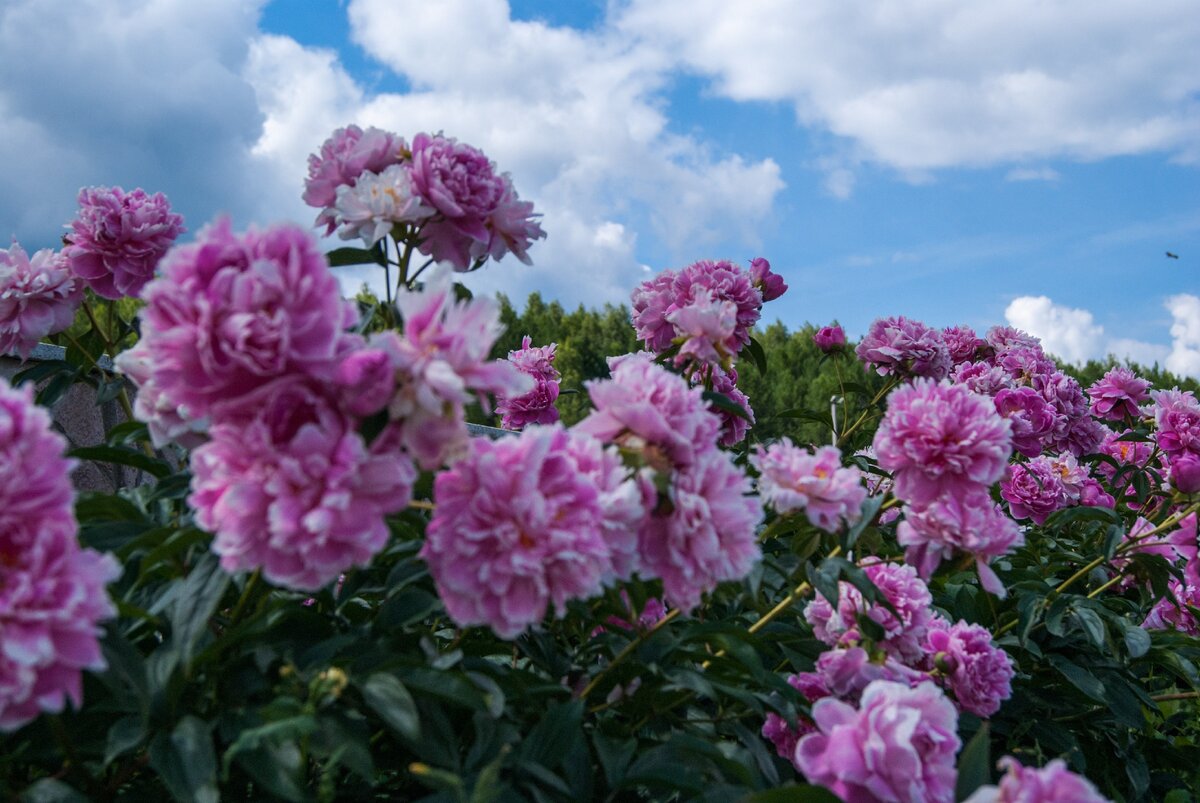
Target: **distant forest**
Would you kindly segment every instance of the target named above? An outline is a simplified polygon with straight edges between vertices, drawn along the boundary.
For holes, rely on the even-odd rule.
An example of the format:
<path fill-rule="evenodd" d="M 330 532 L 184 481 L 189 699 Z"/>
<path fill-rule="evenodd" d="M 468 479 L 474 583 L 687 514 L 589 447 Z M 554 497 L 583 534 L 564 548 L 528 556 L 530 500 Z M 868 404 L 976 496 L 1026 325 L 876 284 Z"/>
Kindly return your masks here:
<path fill-rule="evenodd" d="M 779 321 L 753 332 L 767 356 L 767 371 L 760 371 L 748 358 L 737 363 L 738 385 L 748 397 L 758 421 L 754 434 L 761 440 L 770 440 L 786 434 L 801 443 L 829 442 L 829 424 L 817 421 L 829 417 L 832 398 L 839 395 L 839 370 L 851 400 L 838 406 L 839 415 L 853 415 L 860 395 L 873 393 L 884 386 L 881 378 L 865 370 L 856 359 L 829 359 L 813 344 L 812 337 L 817 327 L 809 323 L 791 332 Z M 601 309 L 588 309 L 583 306 L 569 312 L 557 301 L 546 302 L 536 291 L 527 298 L 523 310 L 518 310 L 506 296 L 498 295 L 505 332 L 493 348 L 493 357 L 504 358 L 510 350 L 519 348 L 523 335 L 530 335 L 534 345 L 558 344 L 555 364 L 563 376 L 558 407 L 563 421 L 571 425 L 586 415 L 588 407 L 584 381 L 609 375 L 605 358 L 639 349 L 627 307 L 607 304 Z M 1200 392 L 1200 383 L 1158 368 L 1126 363 L 1140 375 L 1152 381 L 1154 388 L 1178 388 Z M 1061 369 L 1078 379 L 1085 389 L 1120 361 L 1110 357 L 1104 361 L 1090 361 L 1082 367 L 1060 364 Z"/>

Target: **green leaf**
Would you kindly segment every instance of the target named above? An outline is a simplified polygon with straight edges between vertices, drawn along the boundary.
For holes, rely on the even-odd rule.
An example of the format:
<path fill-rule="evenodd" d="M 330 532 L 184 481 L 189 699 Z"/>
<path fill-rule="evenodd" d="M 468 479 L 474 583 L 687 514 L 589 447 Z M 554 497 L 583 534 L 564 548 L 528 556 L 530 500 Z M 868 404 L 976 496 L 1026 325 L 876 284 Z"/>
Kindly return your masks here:
<path fill-rule="evenodd" d="M 72 365 L 64 360 L 47 360 L 33 363 L 28 367 L 21 370 L 13 376 L 12 385 L 17 386 L 29 382 L 38 383 L 57 374 L 68 371 L 74 371 Z"/>
<path fill-rule="evenodd" d="M 751 423 L 755 422 L 742 406 L 726 395 L 715 391 L 704 391 L 702 395 L 703 399 L 709 402 L 710 405 L 720 410 L 741 418 Z"/>
<path fill-rule="evenodd" d="M 1077 506 L 1056 511 L 1049 516 L 1043 526 L 1049 529 L 1056 528 L 1083 521 L 1099 521 L 1111 524 L 1121 524 L 1122 520 L 1116 512 L 1106 507 L 1094 506 Z"/>
<path fill-rule="evenodd" d="M 108 730 L 104 758 L 104 766 L 108 766 L 118 757 L 137 747 L 145 737 L 147 732 L 143 719 L 139 716 L 128 716 L 117 720 Z"/>
<path fill-rule="evenodd" d="M 360 687 L 364 699 L 370 708 L 391 727 L 407 739 L 417 742 L 421 733 L 420 718 L 414 699 L 403 683 L 394 675 L 382 671 L 371 675 Z"/>
<path fill-rule="evenodd" d="M 634 738 L 618 739 L 605 736 L 597 731 L 592 738 L 592 743 L 604 774 L 606 783 L 610 789 L 616 789 L 621 785 L 626 771 L 638 748 L 637 742 Z"/>
<path fill-rule="evenodd" d="M 74 789 L 62 781 L 52 778 L 43 778 L 26 789 L 20 796 L 20 803 L 89 803 L 89 798 Z"/>
<path fill-rule="evenodd" d="M 1151 646 L 1151 637 L 1145 629 L 1130 622 L 1123 622 L 1123 635 L 1125 644 L 1131 658 L 1140 658 L 1148 652 Z"/>
<path fill-rule="evenodd" d="M 382 264 L 377 253 L 371 250 L 352 247 L 341 247 L 326 253 L 325 257 L 330 267 L 337 267 L 367 264 Z"/>
<path fill-rule="evenodd" d="M 990 739 L 988 723 L 984 722 L 980 728 L 963 749 L 958 760 L 958 777 L 955 790 L 956 800 L 961 801 L 968 797 L 979 787 L 989 783 L 991 779 Z"/>
<path fill-rule="evenodd" d="M 1063 656 L 1055 654 L 1048 656 L 1049 663 L 1073 685 L 1090 698 L 1100 703 L 1107 704 L 1104 685 L 1094 674 Z"/>
<path fill-rule="evenodd" d="M 142 470 L 160 479 L 173 473 L 171 467 L 165 461 L 150 456 L 139 450 L 125 446 L 97 445 L 96 446 L 80 447 L 69 451 L 68 455 L 80 459 L 126 466 Z"/>
<path fill-rule="evenodd" d="M 521 762 L 530 762 L 553 768 L 558 765 L 576 740 L 583 737 L 581 727 L 583 708 L 583 700 L 574 700 L 551 706 L 520 745 L 516 755 Z"/>
<path fill-rule="evenodd" d="M 1088 608 L 1079 608 L 1072 611 L 1071 616 L 1084 632 L 1090 642 L 1099 650 L 1105 650 L 1106 630 L 1103 622 L 1100 617 L 1095 611 Z"/>
<path fill-rule="evenodd" d="M 170 794 L 181 803 L 218 803 L 220 799 L 216 776 L 217 766 L 211 733 L 208 725 L 194 716 L 189 715 L 182 718 L 170 734 L 161 733 L 152 740 L 149 753 L 151 767 L 156 770 Z"/>
<path fill-rule="evenodd" d="M 758 371 L 765 375 L 768 369 L 767 356 L 762 346 L 755 338 L 751 337 L 743 350 L 755 365 Z"/>

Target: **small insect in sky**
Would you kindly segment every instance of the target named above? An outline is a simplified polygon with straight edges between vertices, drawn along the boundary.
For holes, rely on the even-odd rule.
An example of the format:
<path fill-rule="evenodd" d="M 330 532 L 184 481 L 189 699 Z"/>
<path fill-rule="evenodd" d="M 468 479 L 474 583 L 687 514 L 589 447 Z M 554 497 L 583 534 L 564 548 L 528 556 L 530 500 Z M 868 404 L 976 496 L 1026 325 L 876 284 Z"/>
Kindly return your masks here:
<path fill-rule="evenodd" d="M 1167 251 L 1165 253 L 1168 258 L 1175 259 L 1179 259 L 1179 256 L 1173 252 Z"/>

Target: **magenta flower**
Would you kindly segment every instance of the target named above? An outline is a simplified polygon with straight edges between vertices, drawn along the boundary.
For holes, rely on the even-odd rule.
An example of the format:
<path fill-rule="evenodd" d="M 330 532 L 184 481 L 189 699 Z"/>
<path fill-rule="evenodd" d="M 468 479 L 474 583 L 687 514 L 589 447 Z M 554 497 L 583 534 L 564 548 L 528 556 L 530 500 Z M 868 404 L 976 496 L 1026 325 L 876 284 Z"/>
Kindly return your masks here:
<path fill-rule="evenodd" d="M 781 515 L 803 509 L 812 525 L 828 532 L 835 532 L 843 525 L 854 525 L 861 517 L 860 508 L 867 494 L 859 468 L 842 466 L 840 450 L 832 446 L 820 447 L 815 453 L 796 447 L 787 437 L 765 449 L 760 445 L 750 460 L 761 475 L 758 481 L 759 494 L 765 504 Z"/>
<path fill-rule="evenodd" d="M 761 556 L 755 531 L 763 516 L 757 498 L 748 495 L 751 489 L 748 477 L 734 464 L 730 455 L 714 448 L 697 453 L 691 463 L 673 475 L 668 495 L 669 512 L 658 510 L 648 517 L 639 534 L 639 550 L 642 577 L 659 577 L 663 580 L 665 602 L 688 613 L 699 605 L 703 594 L 712 590 L 721 582 L 739 580 L 746 576 Z"/>
<path fill-rule="evenodd" d="M 369 449 L 357 431 L 357 420 L 341 411 L 322 385 L 302 377 L 286 377 L 269 383 L 247 397 L 239 411 L 246 417 L 221 421 L 212 427 L 210 441 L 192 452 L 193 482 L 189 502 L 194 506 L 198 524 L 216 535 L 213 546 L 227 572 L 260 569 L 272 583 L 311 592 L 331 582 L 352 566 L 365 565 L 385 545 L 389 533 L 383 517 L 406 507 L 417 475 L 410 460 L 398 451 Z"/>
<path fill-rule="evenodd" d="M 82 298 L 82 285 L 73 277 L 63 256 L 48 249 L 38 250 L 31 259 L 15 240 L 9 249 L 0 249 L 0 354 L 15 354 L 27 359 L 40 341 L 49 335 L 69 328 Z"/>
<path fill-rule="evenodd" d="M 489 360 L 490 349 L 502 331 L 497 303 L 489 299 L 456 300 L 451 272 L 438 269 L 420 291 L 400 293 L 396 303 L 403 320 L 403 335 L 388 331 L 375 336 L 368 345 L 386 351 L 391 357 L 397 386 L 388 406 L 389 416 L 395 424 L 398 441 L 424 470 L 434 470 L 466 453 L 469 437 L 465 422 L 465 405 L 474 400 L 488 408 L 488 395 L 513 398 L 532 390 L 533 380 L 508 361 Z"/>
<path fill-rule="evenodd" d="M 995 714 L 1003 701 L 1011 697 L 1011 681 L 1015 673 L 1011 659 L 1006 652 L 993 644 L 991 633 L 982 626 L 961 621 L 952 625 L 939 618 L 931 622 L 925 647 L 932 659 L 932 663 L 941 673 L 940 680 L 953 696 L 961 709 L 985 718 Z"/>
<path fill-rule="evenodd" d="M 1099 380 L 1086 390 L 1090 401 L 1090 411 L 1092 415 L 1105 420 L 1122 421 L 1128 418 L 1138 418 L 1140 414 L 1139 406 L 1150 398 L 1149 389 L 1152 383 L 1135 375 L 1130 369 L 1123 367 L 1114 367 Z"/>
<path fill-rule="evenodd" d="M 689 387 L 685 380 L 658 365 L 644 352 L 610 359 L 611 379 L 585 382 L 595 410 L 574 429 L 594 436 L 605 442 L 642 450 L 653 467 L 660 469 L 690 465 L 714 447 L 720 430 L 720 420 L 707 406 L 699 387 Z"/>
<path fill-rule="evenodd" d="M 767 712 L 761 731 L 761 736 L 771 742 L 779 756 L 788 760 L 794 762 L 795 749 L 800 737 L 812 732 L 816 729 L 809 720 L 803 719 L 799 720 L 797 728 L 790 727 L 784 718 L 772 712 Z"/>
<path fill-rule="evenodd" d="M 1170 481 L 1173 488 L 1181 493 L 1188 494 L 1194 494 L 1200 491 L 1200 456 L 1187 451 L 1170 462 Z"/>
<path fill-rule="evenodd" d="M 997 353 L 1023 349 L 1031 349 L 1041 352 L 1042 348 L 1040 339 L 1021 330 L 1007 326 L 995 326 L 988 331 L 985 337 L 986 343 Z"/>
<path fill-rule="evenodd" d="M 596 489 L 601 512 L 601 527 L 611 554 L 611 571 L 605 573 L 604 582 L 629 579 L 639 570 L 638 533 L 645 521 L 648 509 L 654 502 L 652 482 L 644 474 L 650 470 L 645 469 L 631 477 L 617 448 L 604 445 L 595 438 L 574 431 L 566 446 L 578 471 Z M 656 610 L 647 603 L 644 615 Z M 662 603 L 654 601 L 660 610 Z"/>
<path fill-rule="evenodd" d="M 676 335 L 674 325 L 666 319 L 666 315 L 672 311 L 675 299 L 674 284 L 676 274 L 672 271 L 666 270 L 654 277 L 641 283 L 633 292 L 631 298 L 632 322 L 637 336 L 653 353 L 661 353 L 670 348 Z"/>
<path fill-rule="evenodd" d="M 971 327 L 963 325 L 943 328 L 942 335 L 954 366 L 975 361 L 980 354 L 989 348 L 987 341 L 979 337 Z"/>
<path fill-rule="evenodd" d="M 435 210 L 423 203 L 421 198 L 414 193 L 411 173 L 407 165 L 393 163 L 378 174 L 371 172 L 363 172 L 353 185 L 347 184 L 338 185 L 334 207 L 336 221 L 339 227 L 338 235 L 343 241 L 361 237 L 367 249 L 389 234 L 397 223 L 417 223 L 435 214 Z"/>
<path fill-rule="evenodd" d="M 396 382 L 396 372 L 390 352 L 380 348 L 370 347 L 360 342 L 346 353 L 338 364 L 333 379 L 346 408 L 352 415 L 365 418 L 377 413 L 385 408 L 395 392 Z"/>
<path fill-rule="evenodd" d="M 68 474 L 74 464 L 62 456 L 67 442 L 51 430 L 50 416 L 32 402 L 32 386 L 14 389 L 0 378 L 0 731 L 13 731 L 37 717 L 41 711 L 60 712 L 68 699 L 77 709 L 82 703 L 82 670 L 100 670 L 106 667 L 99 644 L 99 622 L 116 614 L 104 587 L 121 573 L 112 557 L 78 547 L 73 509 L 74 494 Z"/>
<path fill-rule="evenodd" d="M 750 273 L 751 282 L 760 292 L 764 303 L 774 300 L 781 296 L 787 291 L 788 287 L 780 275 L 772 272 L 770 264 L 765 258 L 759 257 L 751 260 Z"/>
<path fill-rule="evenodd" d="M 1082 506 L 1104 507 L 1115 510 L 1115 498 L 1108 493 L 1103 485 L 1096 479 L 1089 477 L 1081 484 L 1079 503 Z"/>
<path fill-rule="evenodd" d="M 502 426 L 507 429 L 520 429 L 531 423 L 542 424 L 554 423 L 559 417 L 555 402 L 559 394 L 561 375 L 553 365 L 556 354 L 557 344 L 552 343 L 546 346 L 533 347 L 531 337 L 525 335 L 520 350 L 509 351 L 508 361 L 524 374 L 532 378 L 534 385 L 533 389 L 522 395 L 510 398 L 501 397 L 497 399 L 496 412 L 502 416 Z"/>
<path fill-rule="evenodd" d="M 319 153 L 308 156 L 308 172 L 303 199 L 310 207 L 325 208 L 317 220 L 317 225 L 326 224 L 326 234 L 331 234 L 337 226 L 334 210 L 338 188 L 342 186 L 353 187 L 361 175 L 367 172 L 379 174 L 392 165 L 400 163 L 406 150 L 405 140 L 394 134 L 373 127 L 364 130 L 355 125 L 336 130 L 322 145 Z"/>
<path fill-rule="evenodd" d="M 146 375 L 132 363 L 140 358 L 149 365 L 158 403 L 174 407 L 180 417 L 196 422 L 214 415 L 218 407 L 237 406 L 243 397 L 275 378 L 296 374 L 323 375 L 331 373 L 342 346 L 343 330 L 358 318 L 352 306 L 341 298 L 339 287 L 313 237 L 295 225 L 280 225 L 261 231 L 252 229 L 243 235 L 233 235 L 227 218 L 205 228 L 194 244 L 174 249 L 163 263 L 162 275 L 145 287 L 139 357 L 120 355 L 117 365 L 134 379 Z"/>
<path fill-rule="evenodd" d="M 487 625 L 502 638 L 511 639 L 542 621 L 551 604 L 561 616 L 568 600 L 588 598 L 600 592 L 604 579 L 612 574 L 611 553 L 604 534 L 604 517 L 597 489 L 589 477 L 580 471 L 569 446 L 571 439 L 583 437 L 556 426 L 526 429 L 520 436 L 495 440 L 473 439 L 469 454 L 435 478 L 436 511 L 428 527 L 420 555 L 427 562 L 449 616 L 460 626 Z"/>
<path fill-rule="evenodd" d="M 991 401 L 960 386 L 925 379 L 899 388 L 890 394 L 886 413 L 873 441 L 880 467 L 894 473 L 896 496 L 918 508 L 930 505 L 938 496 L 970 493 L 971 489 L 990 486 L 1002 476 L 1012 450 L 1010 424 L 997 413 Z"/>
<path fill-rule="evenodd" d="M 719 444 L 726 447 L 731 447 L 745 439 L 746 435 L 755 422 L 755 415 L 748 397 L 736 385 L 738 374 L 736 370 L 731 368 L 728 372 L 715 369 L 711 370 L 713 391 L 723 394 L 745 411 L 747 417 L 743 417 L 719 408 L 713 410 L 719 417 L 721 421 Z M 701 377 L 697 374 L 692 377 L 693 382 L 701 382 Z"/>
<path fill-rule="evenodd" d="M 994 396 L 1003 389 L 1017 387 L 1005 370 L 986 361 L 960 363 L 956 365 L 951 375 L 951 381 L 955 384 L 960 384 L 975 393 L 987 396 Z"/>
<path fill-rule="evenodd" d="M 1195 637 L 1200 637 L 1200 626 L 1191 608 L 1200 608 L 1200 586 L 1180 583 L 1177 579 L 1171 578 L 1168 582 L 1168 594 L 1157 600 L 1141 626 L 1149 630 L 1173 630 Z"/>
<path fill-rule="evenodd" d="M 1190 391 L 1181 391 L 1176 388 L 1169 390 L 1154 391 L 1150 394 L 1153 400 L 1152 411 L 1157 429 L 1156 440 L 1159 447 L 1171 460 L 1185 451 L 1200 454 L 1200 403 Z"/>
<path fill-rule="evenodd" d="M 818 731 L 800 738 L 796 748 L 794 763 L 809 781 L 827 788 L 849 803 L 869 803 L 873 801 L 896 801 L 900 803 L 953 803 L 956 778 L 955 757 L 961 744 L 957 731 L 957 711 L 937 686 L 927 681 L 915 687 L 880 679 L 868 685 L 857 708 L 831 697 L 816 701 L 811 712 Z"/>
<path fill-rule="evenodd" d="M 732 354 L 738 353 L 750 341 L 750 331 L 759 320 L 763 299 L 761 292 L 754 286 L 750 274 L 731 262 L 723 260 L 719 261 L 701 260 L 680 270 L 674 280 L 676 307 L 682 307 L 696 302 L 699 290 L 707 290 L 714 301 L 731 302 L 736 308 L 734 331 L 724 343 L 726 350 Z"/>
<path fill-rule="evenodd" d="M 502 179 L 505 187 L 504 194 L 486 223 L 491 237 L 483 249 L 474 244 L 470 254 L 475 258 L 482 258 L 485 254 L 498 261 L 508 253 L 512 253 L 524 264 L 529 265 L 533 263 L 528 254 L 528 249 L 536 239 L 544 239 L 547 235 L 538 222 L 539 214 L 534 213 L 532 202 L 521 201 L 506 174 Z"/>
<path fill-rule="evenodd" d="M 896 375 L 902 377 L 927 377 L 938 381 L 948 376 L 952 367 L 950 354 L 941 333 L 920 322 L 900 316 L 892 318 L 883 318 L 875 320 L 855 351 L 861 362 L 875 368 L 879 375 Z"/>
<path fill-rule="evenodd" d="M 495 172 L 495 165 L 478 149 L 446 137 L 421 133 L 414 138 L 411 149 L 413 183 L 420 198 L 441 214 L 422 228 L 421 252 L 433 256 L 435 260 L 449 262 L 459 271 L 467 270 L 472 259 L 488 251 L 492 236 L 487 227 L 487 221 L 498 208 L 510 189 L 504 178 Z"/>
<path fill-rule="evenodd" d="M 814 672 L 797 674 L 788 680 L 798 688 L 812 701 L 828 696 L 833 696 L 846 702 L 857 704 L 862 693 L 869 684 L 877 680 L 885 680 L 915 686 L 929 678 L 928 674 L 904 665 L 886 654 L 873 660 L 869 653 L 861 647 L 855 647 L 830 649 L 822 653 L 817 660 Z"/>
<path fill-rule="evenodd" d="M 140 187 L 126 194 L 121 187 L 92 187 L 79 190 L 78 201 L 80 208 L 76 219 L 66 227 L 72 231 L 64 239 L 69 242 L 63 253 L 69 259 L 71 271 L 90 286 L 96 294 L 109 299 L 138 296 L 145 285 L 153 278 L 156 266 L 184 229 L 182 216 L 173 213 L 166 198 L 161 192 L 149 197 Z"/>
<path fill-rule="evenodd" d="M 1070 771 L 1062 759 L 1054 759 L 1041 769 L 1024 767 L 1014 757 L 1006 756 L 998 761 L 998 766 L 1006 772 L 998 786 L 985 785 L 976 790 L 964 803 L 1110 803 L 1086 778 Z"/>
<path fill-rule="evenodd" d="M 1042 525 L 1052 512 L 1074 505 L 1079 499 L 1079 490 L 1073 492 L 1064 482 L 1064 475 L 1052 459 L 1043 456 L 1033 459 L 1026 464 L 1014 463 L 1000 483 L 1002 498 L 1008 501 L 1011 514 L 1016 519 L 1031 519 L 1038 525 Z"/>
<path fill-rule="evenodd" d="M 1110 431 L 1097 450 L 1099 453 L 1107 455 L 1123 466 L 1130 465 L 1145 467 L 1148 463 L 1154 450 L 1151 443 L 1140 440 L 1122 440 L 1123 437 L 1133 435 L 1132 430 L 1126 430 L 1120 433 Z M 1116 469 L 1104 462 L 1098 462 L 1095 467 L 1096 472 L 1111 482 L 1116 474 Z"/>
<path fill-rule="evenodd" d="M 816 346 L 823 352 L 828 353 L 840 350 L 846 346 L 847 342 L 845 333 L 841 326 L 836 324 L 821 327 L 813 336 L 813 340 Z"/>
<path fill-rule="evenodd" d="M 994 404 L 998 413 L 1011 423 L 1014 450 L 1028 457 L 1036 457 L 1042 452 L 1045 440 L 1054 432 L 1058 421 L 1058 416 L 1055 410 L 1037 391 L 1029 386 L 1000 389 L 994 396 Z"/>
<path fill-rule="evenodd" d="M 922 578 L 928 579 L 944 559 L 951 559 L 957 552 L 975 556 L 982 587 L 1001 598 L 1007 595 L 1004 587 L 987 564 L 993 559 L 1008 553 L 1024 544 L 1024 537 L 1019 527 L 1002 512 L 982 487 L 966 493 L 944 495 L 922 510 L 908 512 L 897 528 L 897 542 L 906 548 L 905 561 L 915 567 Z"/>
<path fill-rule="evenodd" d="M 701 288 L 694 291 L 688 303 L 676 307 L 664 317 L 673 326 L 681 346 L 675 358 L 676 367 L 688 364 L 698 367 L 727 368 L 732 354 L 728 345 L 733 335 L 737 319 L 738 308 L 732 301 L 716 300 L 708 290 Z"/>
<path fill-rule="evenodd" d="M 915 663 L 925 655 L 921 646 L 933 614 L 931 608 L 932 598 L 928 588 L 912 566 L 893 563 L 874 563 L 864 567 L 865 573 L 897 612 L 899 617 L 881 605 L 867 602 L 859 591 L 844 580 L 839 585 L 838 603 L 836 609 L 823 596 L 817 595 L 806 607 L 804 613 L 806 619 L 813 627 L 816 638 L 832 646 L 849 646 L 861 641 L 863 637 L 858 629 L 857 618 L 862 613 L 883 627 L 885 636 L 876 646 L 905 663 Z"/>
<path fill-rule="evenodd" d="M 1058 417 L 1057 426 L 1044 443 L 1045 449 L 1056 452 L 1070 452 L 1077 455 L 1083 455 L 1094 451 L 1102 441 L 1107 429 L 1090 417 L 1087 399 L 1081 387 L 1075 379 L 1056 370 L 1034 376 L 1032 380 L 1033 386 L 1054 409 Z"/>
<path fill-rule="evenodd" d="M 142 341 L 117 356 L 116 364 L 121 373 L 130 379 L 138 389 L 134 402 L 133 412 L 136 419 L 146 423 L 154 445 L 160 448 L 173 441 L 188 450 L 204 442 L 209 423 L 207 419 L 192 419 L 183 415 L 178 405 L 162 393 L 156 380 L 156 367 L 146 341 Z"/>

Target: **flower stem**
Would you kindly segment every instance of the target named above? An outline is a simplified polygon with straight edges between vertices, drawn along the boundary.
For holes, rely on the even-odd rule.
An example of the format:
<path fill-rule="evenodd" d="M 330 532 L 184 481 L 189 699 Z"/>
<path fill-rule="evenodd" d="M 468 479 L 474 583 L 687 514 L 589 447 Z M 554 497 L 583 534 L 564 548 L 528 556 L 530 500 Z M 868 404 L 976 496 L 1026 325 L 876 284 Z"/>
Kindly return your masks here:
<path fill-rule="evenodd" d="M 597 673 L 578 695 L 579 699 L 585 700 L 598 686 L 601 680 L 615 667 L 621 663 L 641 645 L 664 626 L 680 616 L 680 609 L 676 608 L 668 612 L 651 627 L 640 633 L 619 652 L 613 658 L 610 662 Z"/>

